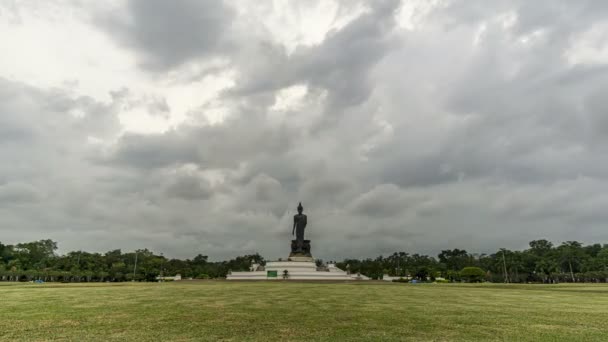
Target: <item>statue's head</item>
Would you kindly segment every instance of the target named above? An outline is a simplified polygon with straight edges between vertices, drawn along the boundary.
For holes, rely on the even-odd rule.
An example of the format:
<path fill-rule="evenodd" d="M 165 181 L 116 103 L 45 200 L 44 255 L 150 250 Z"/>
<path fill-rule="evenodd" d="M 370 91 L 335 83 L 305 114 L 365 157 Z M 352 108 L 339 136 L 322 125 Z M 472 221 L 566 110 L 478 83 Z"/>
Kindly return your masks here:
<path fill-rule="evenodd" d="M 297 208 L 299 214 L 302 214 L 304 208 L 303 207 L 301 203 L 302 202 L 300 202 Z"/>

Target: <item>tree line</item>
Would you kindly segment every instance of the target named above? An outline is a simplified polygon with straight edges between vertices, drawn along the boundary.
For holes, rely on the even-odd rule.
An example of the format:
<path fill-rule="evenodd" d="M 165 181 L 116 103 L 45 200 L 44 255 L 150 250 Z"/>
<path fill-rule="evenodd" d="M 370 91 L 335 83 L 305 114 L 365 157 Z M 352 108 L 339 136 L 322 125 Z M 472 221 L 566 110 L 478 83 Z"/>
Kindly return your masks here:
<path fill-rule="evenodd" d="M 67 282 L 94 282 L 155 281 L 157 276 L 171 276 L 179 274 L 183 277 L 204 279 L 213 278 L 223 278 L 231 270 L 248 270 L 252 263 L 262 263 L 263 259 L 259 254 L 241 256 L 227 261 L 212 262 L 208 260 L 208 256 L 198 254 L 194 258 L 185 260 L 165 258 L 162 254 L 158 255 L 147 249 L 140 249 L 133 252 L 125 253 L 118 249 L 101 254 L 82 251 L 73 251 L 63 255 L 56 255 L 57 243 L 51 240 L 42 240 L 12 245 L 5 245 L 0 242 L 0 281 L 32 281 L 37 280 Z"/>
<path fill-rule="evenodd" d="M 548 240 L 542 239 L 529 242 L 529 248 L 521 251 L 501 249 L 491 254 L 475 254 L 459 249 L 443 250 L 436 258 L 418 254 L 409 254 L 405 252 L 397 252 L 387 257 L 380 256 L 374 259 L 369 258 L 364 260 L 350 259 L 337 263 L 338 267 L 379 279 L 385 274 L 393 276 L 416 279 L 424 281 L 440 278 L 450 281 L 483 281 L 513 283 L 546 283 L 569 282 L 608 282 L 608 244 L 597 244 L 585 245 L 576 241 L 568 241 L 556 246 Z"/>
<path fill-rule="evenodd" d="M 375 279 L 380 279 L 385 275 L 423 281 L 434 281 L 441 278 L 447 281 L 483 281 L 513 283 L 608 282 L 608 244 L 597 244 L 585 245 L 576 241 L 567 241 L 555 247 L 549 240 L 534 240 L 529 243 L 529 248 L 521 251 L 501 249 L 491 254 L 478 254 L 459 249 L 443 250 L 437 257 L 403 252 L 396 252 L 391 255 L 364 259 L 346 259 L 336 263 L 338 267 L 353 273 L 359 273 Z M 126 254 L 118 249 L 101 254 L 82 251 L 73 251 L 63 255 L 56 254 L 57 243 L 48 239 L 11 245 L 0 243 L 0 281 L 35 281 L 88 282 L 155 281 L 156 277 L 179 274 L 186 278 L 206 279 L 211 278 L 224 278 L 231 271 L 247 271 L 253 263 L 265 264 L 264 258 L 258 254 L 245 255 L 224 261 L 209 261 L 207 256 L 200 254 L 191 259 L 173 259 L 158 255 L 147 249 L 140 249 Z M 320 260 L 316 260 L 319 267 L 324 263 Z"/>

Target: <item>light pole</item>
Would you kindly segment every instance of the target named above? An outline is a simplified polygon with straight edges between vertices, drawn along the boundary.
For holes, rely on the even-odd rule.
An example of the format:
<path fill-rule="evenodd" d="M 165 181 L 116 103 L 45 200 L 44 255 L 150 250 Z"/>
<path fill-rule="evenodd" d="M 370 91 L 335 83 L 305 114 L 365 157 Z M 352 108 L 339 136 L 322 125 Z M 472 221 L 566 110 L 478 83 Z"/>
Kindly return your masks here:
<path fill-rule="evenodd" d="M 506 266 L 505 254 L 505 250 L 503 248 L 502 250 L 503 268 L 505 280 L 505 283 L 509 283 L 509 279 Z"/>
<path fill-rule="evenodd" d="M 398 254 L 397 263 L 397 275 L 399 278 L 400 274 L 400 257 Z"/>
<path fill-rule="evenodd" d="M 164 259 L 163 253 L 161 253 L 160 256 L 161 256 L 160 273 L 160 282 L 163 282 L 164 281 L 163 277 L 163 273 Z"/>
<path fill-rule="evenodd" d="M 138 254 L 136 250 L 135 253 L 135 260 L 133 272 L 133 277 L 132 281 L 134 282 L 135 281 L 137 265 L 138 258 Z"/>

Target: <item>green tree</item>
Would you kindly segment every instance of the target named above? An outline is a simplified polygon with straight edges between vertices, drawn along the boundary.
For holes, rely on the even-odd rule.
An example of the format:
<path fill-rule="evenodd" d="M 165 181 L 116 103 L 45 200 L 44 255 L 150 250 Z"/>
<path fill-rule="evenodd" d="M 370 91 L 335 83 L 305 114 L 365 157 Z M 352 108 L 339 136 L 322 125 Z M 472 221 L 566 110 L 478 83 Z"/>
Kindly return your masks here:
<path fill-rule="evenodd" d="M 466 250 L 454 249 L 452 250 L 442 250 L 438 256 L 439 262 L 445 265 L 448 270 L 460 270 L 467 266 L 472 266 L 474 262 L 474 258 L 468 254 Z"/>
<path fill-rule="evenodd" d="M 57 248 L 57 243 L 49 239 L 45 240 L 41 240 L 32 242 L 17 244 L 13 249 L 15 257 L 19 260 L 24 270 L 25 269 L 33 269 L 45 267 L 53 261 L 55 251 Z"/>
<path fill-rule="evenodd" d="M 484 278 L 486 274 L 486 272 L 482 269 L 478 267 L 464 267 L 460 272 L 460 277 L 465 280 L 469 282 L 481 282 Z"/>
<path fill-rule="evenodd" d="M 562 265 L 567 266 L 572 282 L 575 282 L 576 280 L 574 273 L 580 271 L 580 266 L 585 258 L 586 256 L 582 247 L 582 243 L 575 241 L 568 241 L 563 243 L 557 248 Z"/>

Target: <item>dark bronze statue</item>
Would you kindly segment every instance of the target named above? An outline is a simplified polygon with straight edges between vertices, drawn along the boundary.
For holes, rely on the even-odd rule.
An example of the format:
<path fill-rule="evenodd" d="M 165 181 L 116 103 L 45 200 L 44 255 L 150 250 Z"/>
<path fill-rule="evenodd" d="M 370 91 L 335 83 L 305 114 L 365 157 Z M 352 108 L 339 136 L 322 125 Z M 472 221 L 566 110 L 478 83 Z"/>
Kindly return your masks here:
<path fill-rule="evenodd" d="M 296 241 L 296 253 L 301 253 L 305 252 L 304 249 L 304 234 L 305 228 L 307 224 L 307 216 L 303 214 L 303 208 L 301 202 L 300 202 L 297 208 L 298 214 L 294 216 L 294 222 L 293 226 L 292 235 L 295 233 L 296 238 L 295 243 Z"/>

